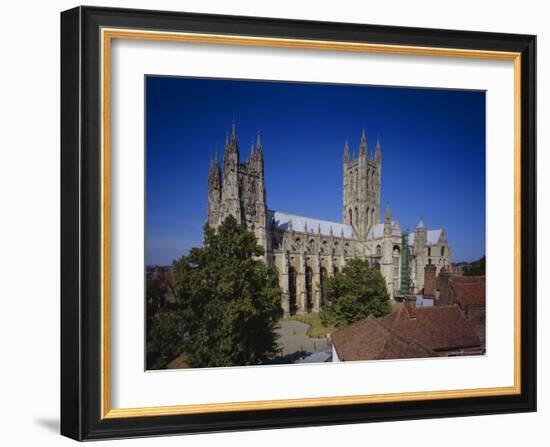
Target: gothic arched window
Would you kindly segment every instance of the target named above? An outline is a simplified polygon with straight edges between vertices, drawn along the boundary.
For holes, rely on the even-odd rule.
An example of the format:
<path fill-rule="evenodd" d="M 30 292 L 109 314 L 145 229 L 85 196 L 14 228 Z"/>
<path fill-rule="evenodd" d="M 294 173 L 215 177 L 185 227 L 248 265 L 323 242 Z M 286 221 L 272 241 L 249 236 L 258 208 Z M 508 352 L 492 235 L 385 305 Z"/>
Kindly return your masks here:
<path fill-rule="evenodd" d="M 334 266 L 333 269 L 333 274 L 335 275 L 339 273 L 339 270 L 337 266 Z"/>
<path fill-rule="evenodd" d="M 371 225 L 374 225 L 375 221 L 374 223 L 374 209 L 375 208 L 371 209 Z"/>
<path fill-rule="evenodd" d="M 327 271 L 325 267 L 321 267 L 320 272 L 320 278 L 321 296 L 321 301 L 324 297 L 324 282 L 328 275 L 327 276 Z M 323 302 L 319 303 L 322 304 L 322 303 Z"/>
<path fill-rule="evenodd" d="M 288 272 L 288 279 L 289 285 L 288 283 L 289 293 L 289 313 L 294 314 L 297 310 L 296 287 L 296 271 L 291 265 Z"/>
<path fill-rule="evenodd" d="M 445 254 L 445 247 L 443 246 L 441 246 L 441 256 L 444 256 Z"/>
<path fill-rule="evenodd" d="M 381 246 L 379 245 L 377 245 L 376 248 L 376 254 L 377 256 L 381 256 L 382 254 Z"/>
<path fill-rule="evenodd" d="M 366 212 L 367 218 L 367 227 L 369 226 L 371 222 L 369 221 L 370 217 L 370 209 L 371 208 L 367 207 L 367 214 Z"/>
<path fill-rule="evenodd" d="M 307 308 L 308 312 L 312 309 L 313 305 L 313 293 L 312 286 L 313 272 L 311 268 L 312 267 L 307 267 L 306 270 L 306 290 L 307 304 Z"/>
<path fill-rule="evenodd" d="M 353 213 L 351 207 L 349 210 L 349 217 L 350 225 L 353 225 Z"/>
<path fill-rule="evenodd" d="M 428 256 L 431 256 L 431 247 L 428 247 Z"/>

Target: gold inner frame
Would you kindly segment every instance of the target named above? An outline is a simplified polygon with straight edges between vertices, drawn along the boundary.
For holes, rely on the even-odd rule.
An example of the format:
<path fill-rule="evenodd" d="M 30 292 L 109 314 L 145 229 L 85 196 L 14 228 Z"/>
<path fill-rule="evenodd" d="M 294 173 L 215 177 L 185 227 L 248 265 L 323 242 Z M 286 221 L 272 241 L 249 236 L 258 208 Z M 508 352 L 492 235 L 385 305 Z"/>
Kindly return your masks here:
<path fill-rule="evenodd" d="M 521 267 L 520 263 L 521 243 L 521 53 L 507 52 L 361 43 L 295 39 L 151 31 L 110 28 L 101 28 L 101 211 L 101 415 L 101 419 L 204 413 L 294 408 L 406 401 L 508 395 L 521 394 L 521 319 Z M 514 65 L 514 269 L 514 385 L 507 387 L 483 388 L 379 394 L 238 402 L 230 402 L 135 408 L 111 408 L 110 341 L 110 143 L 110 99 L 111 43 L 113 39 L 121 39 L 267 47 L 407 55 L 499 60 L 513 61 Z"/>

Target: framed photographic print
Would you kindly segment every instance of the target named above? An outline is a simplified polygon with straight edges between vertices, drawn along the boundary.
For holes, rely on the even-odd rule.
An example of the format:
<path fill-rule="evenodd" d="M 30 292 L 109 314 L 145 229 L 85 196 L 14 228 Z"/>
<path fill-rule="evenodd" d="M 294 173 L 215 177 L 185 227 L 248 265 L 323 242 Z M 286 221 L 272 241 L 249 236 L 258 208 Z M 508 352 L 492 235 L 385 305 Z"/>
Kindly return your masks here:
<path fill-rule="evenodd" d="M 61 433 L 77 440 L 536 411 L 536 347 L 535 36 L 88 7 L 80 7 L 61 13 L 61 118 L 62 224 Z"/>

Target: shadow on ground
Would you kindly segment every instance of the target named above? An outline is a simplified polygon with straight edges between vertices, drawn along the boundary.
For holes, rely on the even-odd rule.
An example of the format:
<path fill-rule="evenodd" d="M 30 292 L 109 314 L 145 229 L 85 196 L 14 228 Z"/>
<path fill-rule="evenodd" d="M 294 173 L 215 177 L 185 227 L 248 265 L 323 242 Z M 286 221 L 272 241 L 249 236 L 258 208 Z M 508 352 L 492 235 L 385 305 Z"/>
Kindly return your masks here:
<path fill-rule="evenodd" d="M 51 432 L 58 433 L 60 432 L 60 421 L 57 419 L 50 418 L 52 419 L 44 418 L 39 418 L 34 420 L 35 423 Z"/>

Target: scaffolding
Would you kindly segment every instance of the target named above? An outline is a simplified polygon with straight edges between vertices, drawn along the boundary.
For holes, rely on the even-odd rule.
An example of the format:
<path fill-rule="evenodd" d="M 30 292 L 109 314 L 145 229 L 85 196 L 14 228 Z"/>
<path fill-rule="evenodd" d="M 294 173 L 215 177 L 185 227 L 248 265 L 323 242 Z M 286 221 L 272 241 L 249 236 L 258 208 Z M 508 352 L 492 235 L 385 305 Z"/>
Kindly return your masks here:
<path fill-rule="evenodd" d="M 408 240 L 409 234 L 407 230 L 402 233 L 401 250 L 401 284 L 400 291 L 401 295 L 408 295 L 410 292 L 410 287 L 411 283 L 410 281 L 409 258 Z"/>

